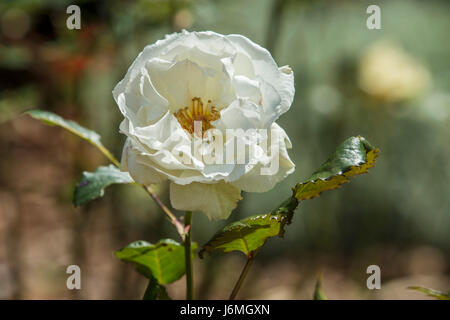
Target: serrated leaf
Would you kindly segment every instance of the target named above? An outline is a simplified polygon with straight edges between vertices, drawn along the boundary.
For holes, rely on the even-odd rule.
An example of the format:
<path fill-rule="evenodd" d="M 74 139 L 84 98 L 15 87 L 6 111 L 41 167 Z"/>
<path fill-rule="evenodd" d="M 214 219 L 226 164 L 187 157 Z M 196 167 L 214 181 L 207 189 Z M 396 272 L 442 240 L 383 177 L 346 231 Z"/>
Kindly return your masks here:
<path fill-rule="evenodd" d="M 450 300 L 450 292 L 446 293 L 441 292 L 436 290 L 423 287 L 419 286 L 411 286 L 413 287 L 408 287 L 408 289 L 414 290 L 425 294 L 436 299 L 441 300 Z"/>
<path fill-rule="evenodd" d="M 130 244 L 126 247 L 114 253 L 121 261 L 130 262 L 134 264 L 138 272 L 150 279 L 154 277 L 158 283 L 163 285 L 171 283 L 182 277 L 185 273 L 185 265 L 184 246 L 174 240 L 168 239 L 163 239 L 156 244 L 152 244 L 145 241 L 136 241 Z M 192 252 L 194 253 L 197 245 L 193 242 L 192 247 Z"/>
<path fill-rule="evenodd" d="M 128 172 L 123 172 L 113 165 L 107 166 L 100 166 L 93 172 L 83 172 L 82 178 L 75 188 L 73 203 L 77 206 L 82 205 L 90 201 L 103 196 L 105 188 L 112 184 L 126 184 L 134 182 Z"/>
<path fill-rule="evenodd" d="M 171 300 L 171 299 L 168 295 L 166 290 L 164 286 L 159 284 L 155 278 L 151 277 L 151 278 L 144 294 L 143 299 L 144 300 Z"/>
<path fill-rule="evenodd" d="M 323 293 L 322 284 L 322 277 L 323 276 L 319 275 L 317 280 L 316 283 L 314 292 L 313 296 L 313 300 L 328 300 L 328 299 L 324 292 Z"/>
<path fill-rule="evenodd" d="M 269 238 L 277 236 L 283 237 L 284 231 L 284 226 L 290 221 L 293 211 L 297 205 L 296 199 L 289 199 L 273 212 L 263 215 L 257 215 L 249 217 L 233 223 L 225 227 L 213 236 L 213 238 L 205 244 L 199 254 L 201 258 L 204 252 L 211 252 L 216 250 L 220 250 L 225 253 L 233 251 L 239 251 L 250 257 L 261 247 L 262 247 Z"/>
<path fill-rule="evenodd" d="M 38 120 L 40 120 L 44 123 L 51 126 L 59 126 L 69 131 L 87 141 L 98 148 L 111 162 L 117 166 L 119 166 L 119 163 L 114 157 L 103 145 L 100 140 L 101 138 L 99 134 L 82 126 L 75 122 L 71 120 L 67 120 L 51 112 L 46 111 L 42 110 L 30 110 L 25 113 Z"/>
<path fill-rule="evenodd" d="M 349 181 L 349 177 L 359 174 L 366 173 L 369 168 L 373 167 L 379 150 L 374 147 L 363 137 L 357 136 L 345 140 L 329 158 L 326 162 L 319 167 L 306 182 L 298 183 L 294 189 L 295 197 L 299 200 L 307 200 L 319 196 L 321 192 L 334 189 Z"/>

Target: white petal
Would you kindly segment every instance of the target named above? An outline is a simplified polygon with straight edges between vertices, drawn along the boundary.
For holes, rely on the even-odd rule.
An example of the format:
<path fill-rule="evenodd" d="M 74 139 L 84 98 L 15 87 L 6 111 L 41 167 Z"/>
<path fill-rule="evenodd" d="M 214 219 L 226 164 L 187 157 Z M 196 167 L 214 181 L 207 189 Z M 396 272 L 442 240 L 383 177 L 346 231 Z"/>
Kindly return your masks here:
<path fill-rule="evenodd" d="M 133 123 L 133 126 L 145 126 L 153 123 L 160 119 L 168 109 L 168 101 L 158 94 L 151 81 L 146 70 L 142 69 L 140 73 L 126 86 L 124 91 L 118 95 L 116 100 L 123 115 Z"/>
<path fill-rule="evenodd" d="M 235 97 L 234 91 L 227 73 L 222 70 L 217 70 L 207 67 L 202 67 L 196 63 L 189 60 L 178 61 L 169 66 L 167 65 L 162 66 L 160 60 L 154 59 L 148 62 L 146 66 L 154 85 L 158 92 L 168 100 L 171 112 L 175 112 L 182 108 L 189 106 L 192 98 L 196 97 L 200 97 L 205 103 L 209 100 L 213 101 L 213 104 L 219 109 L 226 107 Z"/>
<path fill-rule="evenodd" d="M 166 176 L 159 173 L 150 166 L 145 164 L 145 159 L 136 149 L 132 147 L 132 143 L 130 139 L 127 139 L 122 153 L 121 166 L 121 170 L 124 171 L 129 172 L 131 176 L 137 183 L 147 185 L 159 183 L 167 179 Z"/>
<path fill-rule="evenodd" d="M 252 79 L 255 77 L 255 71 L 250 57 L 247 53 L 243 52 L 239 52 L 234 55 L 233 59 L 234 73 L 235 76 L 240 75 L 242 75 Z"/>
<path fill-rule="evenodd" d="M 210 68 L 219 71 L 223 71 L 223 66 L 220 60 L 220 56 L 215 53 L 211 53 L 206 51 L 203 51 L 192 43 L 186 43 L 176 47 L 164 56 L 164 60 L 165 59 L 172 61 L 179 61 L 188 60 L 193 62 L 203 68 Z"/>
<path fill-rule="evenodd" d="M 145 119 L 146 125 L 153 124 L 158 120 L 167 112 L 168 108 L 168 101 L 158 93 L 152 82 L 148 73 L 147 69 L 143 68 L 141 69 L 142 74 L 140 80 L 140 92 L 142 96 L 142 105 L 137 115 L 138 119 Z"/>
<path fill-rule="evenodd" d="M 157 58 L 167 51 L 170 47 L 174 45 L 185 37 L 186 33 L 176 33 L 166 36 L 166 38 L 162 40 L 159 40 L 155 43 L 151 45 L 145 47 L 143 51 L 137 57 L 129 68 L 123 80 L 120 81 L 116 86 L 113 91 L 113 95 L 117 102 L 118 95 L 124 92 L 127 85 L 130 81 L 136 77 L 138 73 L 140 73 L 141 68 L 145 66 L 146 62 L 153 58 Z"/>
<path fill-rule="evenodd" d="M 279 115 L 283 113 L 281 109 L 281 98 L 277 91 L 276 91 L 274 87 L 264 80 L 260 79 L 260 86 L 262 95 L 261 100 L 264 115 L 262 118 L 262 127 L 269 128 L 274 121 L 278 119 Z"/>
<path fill-rule="evenodd" d="M 295 89 L 294 88 L 294 77 L 292 69 L 288 66 L 278 67 L 271 55 L 267 50 L 249 40 L 249 39 L 241 35 L 230 35 L 226 38 L 250 56 L 252 60 L 256 75 L 268 82 L 277 90 L 281 98 L 281 102 L 279 111 L 282 113 L 286 112 L 291 106 L 294 96 Z"/>
<path fill-rule="evenodd" d="M 184 186 L 173 183 L 170 184 L 170 198 L 172 206 L 176 209 L 187 211 L 200 211 L 206 214 L 211 219 L 215 220 L 228 218 L 233 209 L 237 207 L 237 202 L 242 199 L 240 194 L 240 190 L 227 183 L 220 182 L 215 184 L 193 183 Z"/>
<path fill-rule="evenodd" d="M 274 123 L 271 128 L 279 138 L 279 155 L 278 170 L 271 175 L 267 175 L 261 174 L 261 170 L 270 166 L 266 160 L 252 167 L 250 171 L 242 176 L 237 181 L 231 182 L 232 185 L 246 192 L 265 192 L 271 189 L 280 181 L 295 170 L 295 166 L 289 157 L 287 150 L 291 145 L 289 139 L 284 130 L 275 123 Z M 271 153 L 269 160 L 272 162 L 276 161 L 276 157 Z M 271 145 L 269 145 L 267 150 L 270 150 Z M 272 142 L 271 138 L 269 141 Z"/>
<path fill-rule="evenodd" d="M 190 138 L 174 116 L 168 111 L 159 121 L 154 124 L 144 127 L 138 127 L 133 130 L 132 135 L 139 139 L 145 146 L 151 149 L 156 150 L 169 149 L 182 142 L 190 143 Z"/>
<path fill-rule="evenodd" d="M 220 130 L 224 133 L 226 129 L 243 129 L 243 130 L 260 128 L 262 123 L 263 111 L 260 107 L 253 102 L 247 99 L 238 99 L 233 101 L 231 105 L 221 111 L 221 115 L 219 119 L 212 123 L 216 128 Z"/>
<path fill-rule="evenodd" d="M 250 79 L 255 79 L 255 72 L 251 58 L 243 51 L 239 51 L 230 56 L 220 59 L 226 71 L 231 77 L 238 76 L 244 76 Z"/>
<path fill-rule="evenodd" d="M 255 103 L 258 104 L 262 101 L 262 97 L 258 81 L 252 80 L 244 76 L 238 76 L 233 76 L 233 84 L 237 97 L 248 98 Z"/>

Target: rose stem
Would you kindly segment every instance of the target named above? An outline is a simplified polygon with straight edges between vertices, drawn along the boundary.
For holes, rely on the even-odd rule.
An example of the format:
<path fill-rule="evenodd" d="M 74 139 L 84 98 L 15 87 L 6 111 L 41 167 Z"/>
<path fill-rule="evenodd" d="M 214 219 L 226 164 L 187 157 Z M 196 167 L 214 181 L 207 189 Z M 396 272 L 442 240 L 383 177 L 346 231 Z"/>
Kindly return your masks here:
<path fill-rule="evenodd" d="M 161 208 L 168 217 L 171 222 L 176 228 L 182 239 L 184 240 L 184 235 L 185 233 L 184 228 L 182 224 L 175 216 L 165 204 L 161 201 L 156 193 L 148 186 L 142 185 L 144 189 L 151 197 Z"/>
<path fill-rule="evenodd" d="M 254 260 L 256 255 L 256 251 L 252 251 L 248 256 L 248 259 L 242 271 L 238 280 L 235 285 L 231 294 L 229 298 L 229 300 L 234 300 L 243 283 L 246 276 Z"/>
<path fill-rule="evenodd" d="M 185 230 L 185 239 L 184 243 L 185 251 L 186 276 L 186 300 L 194 300 L 193 274 L 192 262 L 191 243 L 192 239 L 191 235 L 192 229 L 192 212 L 187 210 L 184 218 Z"/>
<path fill-rule="evenodd" d="M 120 168 L 120 164 L 118 160 L 111 154 L 111 152 L 102 145 L 94 145 L 109 159 L 115 166 Z"/>
<path fill-rule="evenodd" d="M 159 198 L 156 193 L 152 191 L 150 187 L 145 185 L 141 185 L 143 188 L 160 207 L 165 212 L 169 219 L 176 228 L 182 239 L 184 240 L 184 229 L 182 224 L 181 223 L 170 210 Z M 120 168 L 120 164 L 119 162 L 105 147 L 96 145 L 99 149 L 116 167 Z"/>
<path fill-rule="evenodd" d="M 156 193 L 153 192 L 150 187 L 145 185 L 141 185 L 144 189 L 161 208 L 165 212 L 169 219 L 176 228 L 183 241 L 184 239 L 184 228 L 182 224 L 175 216 L 170 210 L 159 198 Z M 118 160 L 111 154 L 109 150 L 102 145 L 95 144 L 96 147 L 113 163 L 116 167 L 120 168 L 120 164 Z"/>

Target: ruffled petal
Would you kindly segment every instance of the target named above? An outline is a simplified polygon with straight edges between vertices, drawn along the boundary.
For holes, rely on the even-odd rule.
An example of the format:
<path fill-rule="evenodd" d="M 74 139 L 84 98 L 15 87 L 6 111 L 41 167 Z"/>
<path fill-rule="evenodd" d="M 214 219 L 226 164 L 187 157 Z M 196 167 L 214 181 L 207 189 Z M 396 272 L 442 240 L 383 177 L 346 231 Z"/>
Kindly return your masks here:
<path fill-rule="evenodd" d="M 281 101 L 279 111 L 280 115 L 289 109 L 293 100 L 295 91 L 294 84 L 294 77 L 292 69 L 288 66 L 284 66 L 279 68 L 269 52 L 262 47 L 254 43 L 247 38 L 241 35 L 230 35 L 226 37 L 229 40 L 243 51 L 247 53 L 251 58 L 255 71 L 256 75 L 264 79 L 273 86 L 281 97 Z"/>
<path fill-rule="evenodd" d="M 166 175 L 161 174 L 156 171 L 152 166 L 147 165 L 146 161 L 146 157 L 138 152 L 137 148 L 133 148 L 131 139 L 127 139 L 124 145 L 121 162 L 121 170 L 129 173 L 136 183 L 146 185 L 154 184 L 162 182 L 167 179 Z"/>
<path fill-rule="evenodd" d="M 268 138 L 271 143 L 267 148 L 269 155 L 268 157 L 264 157 L 264 160 L 259 162 L 237 180 L 230 183 L 234 186 L 246 192 L 266 192 L 273 188 L 278 182 L 282 180 L 288 175 L 294 172 L 295 168 L 295 164 L 291 160 L 286 149 L 291 148 L 291 143 L 285 131 L 275 123 L 271 126 L 271 137 Z M 277 147 L 274 143 L 273 138 L 277 137 L 279 142 Z M 278 151 L 278 155 L 272 152 L 273 147 L 275 152 Z"/>
<path fill-rule="evenodd" d="M 261 120 L 263 116 L 262 114 L 263 110 L 257 105 L 253 102 L 248 99 L 241 99 L 236 100 L 226 108 L 222 110 L 220 118 L 213 123 L 214 126 L 225 134 L 226 129 L 242 129 L 244 130 L 261 128 Z"/>
<path fill-rule="evenodd" d="M 170 198 L 172 206 L 176 209 L 186 211 L 200 211 L 206 214 L 211 220 L 226 219 L 230 215 L 233 209 L 237 207 L 237 202 L 242 199 L 239 189 L 225 182 L 220 182 L 215 184 L 193 183 L 186 185 L 180 185 L 173 183 L 170 184 Z"/>

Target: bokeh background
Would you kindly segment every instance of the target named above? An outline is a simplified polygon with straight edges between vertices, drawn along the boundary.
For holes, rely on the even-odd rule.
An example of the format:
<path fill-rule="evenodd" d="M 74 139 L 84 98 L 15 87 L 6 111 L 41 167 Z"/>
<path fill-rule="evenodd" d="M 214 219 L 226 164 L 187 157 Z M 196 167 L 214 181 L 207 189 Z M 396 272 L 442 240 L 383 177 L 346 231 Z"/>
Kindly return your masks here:
<path fill-rule="evenodd" d="M 137 299 L 142 297 L 146 282 L 131 266 L 119 262 L 111 253 L 132 241 L 142 239 L 153 242 L 163 237 L 177 237 L 161 211 L 139 187 L 115 186 L 107 190 L 105 197 L 81 208 L 74 208 L 70 198 L 83 170 L 91 171 L 107 161 L 96 149 L 62 129 L 49 127 L 20 114 L 25 110 L 37 108 L 49 110 L 94 129 L 102 135 L 104 142 L 119 158 L 124 137 L 117 132 L 121 116 L 110 93 L 142 48 L 169 33 L 181 30 L 212 30 L 224 34 L 239 33 L 268 48 L 279 65 L 289 64 L 295 72 L 296 97 L 291 110 L 278 121 L 291 138 L 293 146 L 290 154 L 296 165 L 296 171 L 267 194 L 246 194 L 229 221 L 270 210 L 288 195 L 296 182 L 309 176 L 343 140 L 352 135 L 361 134 L 382 150 L 376 165 L 369 174 L 354 178 L 351 184 L 301 204 L 283 239 L 271 239 L 261 251 L 240 293 L 242 299 L 311 299 L 317 272 L 322 272 L 324 289 L 330 299 L 423 299 L 423 295 L 405 289 L 411 285 L 422 285 L 445 291 L 450 290 L 450 40 L 450 1 L 402 1 L 198 0 L 79 1 L 47 0 L 16 0 L 0 2 L 0 299 Z M 197 297 L 210 299 L 227 298 L 246 258 L 237 254 L 218 254 L 195 260 Z M 211 222 L 203 215 L 194 215 L 194 238 L 201 246 L 226 222 Z M 71 291 L 66 288 L 66 266 L 78 264 L 82 272 L 82 289 Z M 366 267 L 372 264 L 381 266 L 382 289 L 371 291 L 366 288 Z M 382 30 L 367 30 L 367 5 L 377 3 L 381 9 Z M 66 9 L 71 3 L 81 6 L 81 30 L 68 30 Z M 184 298 L 184 279 L 167 287 L 173 298 Z M 157 189 L 162 199 L 168 203 L 167 184 Z"/>

